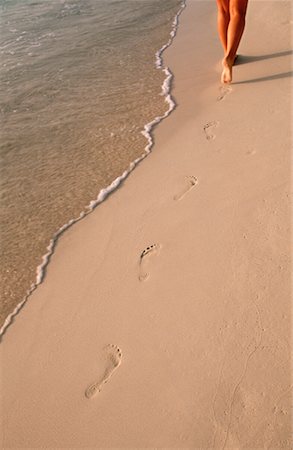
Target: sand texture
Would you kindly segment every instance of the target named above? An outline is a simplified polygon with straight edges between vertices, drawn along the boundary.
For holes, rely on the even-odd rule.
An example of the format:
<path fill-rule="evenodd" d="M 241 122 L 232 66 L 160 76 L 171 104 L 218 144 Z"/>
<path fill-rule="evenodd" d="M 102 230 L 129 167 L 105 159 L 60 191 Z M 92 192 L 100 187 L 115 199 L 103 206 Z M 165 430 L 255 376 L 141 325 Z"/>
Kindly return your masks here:
<path fill-rule="evenodd" d="M 216 3 L 189 0 L 180 20 L 178 33 L 172 45 L 164 54 L 164 60 L 174 74 L 172 93 L 179 107 L 155 129 L 153 151 L 114 193 L 91 214 L 68 230 L 59 241 L 44 280 L 4 334 L 1 346 L 1 419 L 3 448 L 88 448 L 292 449 L 291 379 L 290 226 L 291 66 L 290 33 L 292 25 L 289 1 L 251 1 L 248 9 L 247 26 L 239 52 L 239 60 L 234 69 L 234 84 L 220 87 L 221 51 L 216 30 Z"/>

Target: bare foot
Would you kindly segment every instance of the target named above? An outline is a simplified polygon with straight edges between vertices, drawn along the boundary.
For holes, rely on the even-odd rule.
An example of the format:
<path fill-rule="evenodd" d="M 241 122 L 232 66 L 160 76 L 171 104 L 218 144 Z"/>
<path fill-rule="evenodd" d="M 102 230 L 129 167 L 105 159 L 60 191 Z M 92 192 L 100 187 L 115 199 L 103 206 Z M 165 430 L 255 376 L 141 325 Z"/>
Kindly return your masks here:
<path fill-rule="evenodd" d="M 227 84 L 231 83 L 232 79 L 232 70 L 233 62 L 232 62 L 226 58 L 225 57 L 222 61 L 223 70 L 222 72 L 221 81 L 223 84 Z"/>

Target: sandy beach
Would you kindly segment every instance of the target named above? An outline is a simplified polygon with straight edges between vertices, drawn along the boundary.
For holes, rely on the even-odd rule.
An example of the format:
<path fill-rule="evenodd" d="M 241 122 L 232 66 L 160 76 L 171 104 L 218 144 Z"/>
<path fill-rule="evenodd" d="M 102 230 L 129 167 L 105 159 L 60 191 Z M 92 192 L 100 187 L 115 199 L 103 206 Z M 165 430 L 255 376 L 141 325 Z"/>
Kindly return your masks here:
<path fill-rule="evenodd" d="M 93 448 L 292 449 L 292 407 L 290 269 L 291 263 L 290 219 L 291 77 L 290 35 L 292 24 L 289 1 L 250 1 L 245 32 L 230 86 L 220 86 L 222 52 L 216 29 L 216 7 L 214 2 L 187 0 L 173 44 L 164 53 L 164 62 L 174 74 L 172 93 L 178 107 L 154 131 L 154 150 L 130 175 L 123 184 L 89 215 L 65 232 L 59 240 L 43 281 L 7 329 L 0 344 L 1 366 L 1 422 L 2 448 Z"/>

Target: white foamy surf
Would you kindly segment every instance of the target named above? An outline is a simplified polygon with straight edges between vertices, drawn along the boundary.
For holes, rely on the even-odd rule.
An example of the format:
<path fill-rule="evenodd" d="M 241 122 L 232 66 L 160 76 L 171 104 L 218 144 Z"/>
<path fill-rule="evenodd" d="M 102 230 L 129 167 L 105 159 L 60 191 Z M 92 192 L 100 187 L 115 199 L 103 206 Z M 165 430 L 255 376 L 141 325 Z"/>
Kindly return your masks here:
<path fill-rule="evenodd" d="M 154 127 L 167 117 L 175 109 L 176 104 L 171 95 L 171 83 L 173 75 L 169 67 L 163 65 L 163 61 L 162 54 L 172 43 L 177 32 L 179 21 L 179 17 L 186 5 L 186 0 L 182 0 L 180 8 L 173 21 L 172 28 L 168 42 L 161 47 L 155 54 L 155 64 L 157 69 L 161 70 L 165 73 L 166 77 L 163 83 L 161 95 L 165 97 L 165 101 L 168 105 L 167 111 L 161 116 L 157 116 L 150 122 L 144 125 L 143 135 L 147 140 L 147 144 L 142 155 L 130 163 L 129 168 L 123 172 L 121 176 L 117 177 L 110 185 L 100 190 L 97 198 L 89 203 L 77 218 L 72 219 L 61 227 L 53 236 L 47 247 L 47 251 L 42 257 L 42 261 L 36 270 L 36 280 L 31 286 L 24 298 L 6 318 L 0 330 L 0 340 L 7 328 L 12 323 L 14 318 L 25 304 L 29 297 L 38 286 L 44 280 L 46 269 L 54 252 L 56 244 L 61 235 L 71 226 L 93 211 L 97 205 L 105 200 L 128 176 L 141 161 L 150 153 L 154 143 L 152 134 Z"/>

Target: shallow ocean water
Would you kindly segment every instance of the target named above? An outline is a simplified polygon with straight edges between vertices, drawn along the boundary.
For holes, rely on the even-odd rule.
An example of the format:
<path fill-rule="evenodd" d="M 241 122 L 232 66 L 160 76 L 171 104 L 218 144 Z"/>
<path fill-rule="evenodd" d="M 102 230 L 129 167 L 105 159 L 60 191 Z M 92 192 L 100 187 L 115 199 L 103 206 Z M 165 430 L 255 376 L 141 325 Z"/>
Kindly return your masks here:
<path fill-rule="evenodd" d="M 24 297 L 36 279 L 36 272 L 52 236 L 68 221 L 79 216 L 100 191 L 127 170 L 131 162 L 143 154 L 148 141 L 141 133 L 145 124 L 164 114 L 168 108 L 162 92 L 162 85 L 167 75 L 156 67 L 155 53 L 169 40 L 174 18 L 182 4 L 182 0 L 49 0 L 0 0 L 1 16 L 0 22 L 1 110 L 1 267 L 2 291 L 0 309 L 0 323 Z"/>

